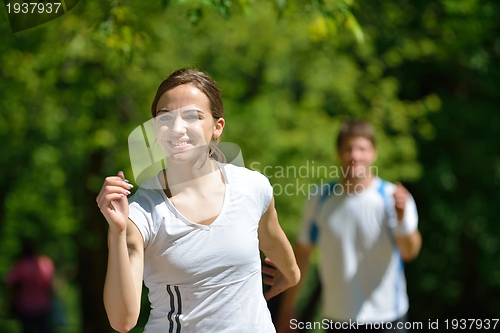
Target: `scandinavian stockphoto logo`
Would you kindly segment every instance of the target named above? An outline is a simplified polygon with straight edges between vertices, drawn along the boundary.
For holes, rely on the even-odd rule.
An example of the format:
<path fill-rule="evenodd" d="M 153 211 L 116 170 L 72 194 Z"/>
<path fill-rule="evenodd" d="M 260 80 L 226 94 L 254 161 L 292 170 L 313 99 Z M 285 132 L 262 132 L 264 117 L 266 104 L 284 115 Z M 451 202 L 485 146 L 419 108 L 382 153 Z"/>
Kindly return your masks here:
<path fill-rule="evenodd" d="M 25 1 L 13 0 L 4 0 L 4 3 L 12 30 L 14 33 L 29 29 L 48 22 L 65 14 L 75 7 L 80 0 L 29 0 Z"/>

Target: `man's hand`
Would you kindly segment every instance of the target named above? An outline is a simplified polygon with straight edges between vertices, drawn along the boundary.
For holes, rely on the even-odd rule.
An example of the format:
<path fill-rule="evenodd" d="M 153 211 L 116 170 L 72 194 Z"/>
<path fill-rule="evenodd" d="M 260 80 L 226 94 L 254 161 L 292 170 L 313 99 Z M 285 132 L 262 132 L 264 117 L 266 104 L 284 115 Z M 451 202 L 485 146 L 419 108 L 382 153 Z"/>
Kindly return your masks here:
<path fill-rule="evenodd" d="M 397 214 L 398 221 L 400 222 L 402 221 L 404 217 L 406 204 L 409 196 L 409 192 L 400 182 L 396 182 L 396 190 L 393 196 L 395 200 L 395 207 Z"/>

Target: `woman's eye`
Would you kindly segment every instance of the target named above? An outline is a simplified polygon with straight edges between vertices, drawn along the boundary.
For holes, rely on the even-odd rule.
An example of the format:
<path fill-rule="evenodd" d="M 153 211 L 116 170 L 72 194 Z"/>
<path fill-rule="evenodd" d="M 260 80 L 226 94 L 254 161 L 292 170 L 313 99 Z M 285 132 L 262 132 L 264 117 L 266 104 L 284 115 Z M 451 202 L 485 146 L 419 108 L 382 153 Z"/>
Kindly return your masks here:
<path fill-rule="evenodd" d="M 160 121 L 164 122 L 171 121 L 171 117 L 169 116 L 163 115 L 165 116 L 160 116 Z"/>
<path fill-rule="evenodd" d="M 190 122 L 198 121 L 200 118 L 197 112 L 191 112 L 184 114 L 183 117 L 184 120 Z"/>

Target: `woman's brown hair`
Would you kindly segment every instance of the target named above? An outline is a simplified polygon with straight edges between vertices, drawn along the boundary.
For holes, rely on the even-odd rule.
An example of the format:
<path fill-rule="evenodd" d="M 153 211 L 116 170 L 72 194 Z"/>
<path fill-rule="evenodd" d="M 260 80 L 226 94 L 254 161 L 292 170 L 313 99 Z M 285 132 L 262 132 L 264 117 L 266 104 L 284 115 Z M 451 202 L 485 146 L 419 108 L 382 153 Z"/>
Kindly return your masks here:
<path fill-rule="evenodd" d="M 154 98 L 151 109 L 151 113 L 153 118 L 157 116 L 157 105 L 159 100 L 164 93 L 178 86 L 189 84 L 194 86 L 206 95 L 210 102 L 212 117 L 216 120 L 224 117 L 224 108 L 221 96 L 221 93 L 215 82 L 208 74 L 204 72 L 186 68 L 182 68 L 173 72 L 170 76 L 161 83 Z M 220 162 L 226 162 L 226 159 L 224 155 L 217 147 L 217 145 L 219 138 L 212 140 L 209 145 L 209 156 Z"/>

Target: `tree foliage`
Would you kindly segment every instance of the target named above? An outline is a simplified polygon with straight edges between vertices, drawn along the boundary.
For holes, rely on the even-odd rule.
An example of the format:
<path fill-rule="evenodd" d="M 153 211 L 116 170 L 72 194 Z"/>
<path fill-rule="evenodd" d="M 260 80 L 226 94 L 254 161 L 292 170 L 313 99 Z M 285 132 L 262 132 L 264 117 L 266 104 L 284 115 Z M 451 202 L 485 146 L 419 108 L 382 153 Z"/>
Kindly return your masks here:
<path fill-rule="evenodd" d="M 45 24 L 13 35 L 4 12 L 1 23 L 0 66 L 0 140 L 2 144 L 0 184 L 0 274 L 5 274 L 19 248 L 19 237 L 28 236 L 41 241 L 43 251 L 55 259 L 62 279 L 80 289 L 82 332 L 109 332 L 101 297 L 106 261 L 106 221 L 101 217 L 94 200 L 104 177 L 122 170 L 133 181 L 126 139 L 133 129 L 149 119 L 149 108 L 158 84 L 174 69 L 193 66 L 211 73 L 222 89 L 226 110 L 226 125 L 223 140 L 240 145 L 246 166 L 264 172 L 273 184 L 281 223 L 292 240 L 297 232 L 303 205 L 316 184 L 330 180 L 336 160 L 333 136 L 342 121 L 352 117 L 368 119 L 377 127 L 380 177 L 408 182 L 419 207 L 424 244 L 421 257 L 407 268 L 413 317 L 422 320 L 440 317 L 465 317 L 472 301 L 478 316 L 491 316 L 499 312 L 498 227 L 493 223 L 500 181 L 500 157 L 497 145 L 499 117 L 495 112 L 500 49 L 498 7 L 494 1 L 459 0 L 419 1 L 288 0 L 264 1 L 252 0 L 117 1 L 106 2 L 91 0 L 79 3 L 70 13 Z"/>

